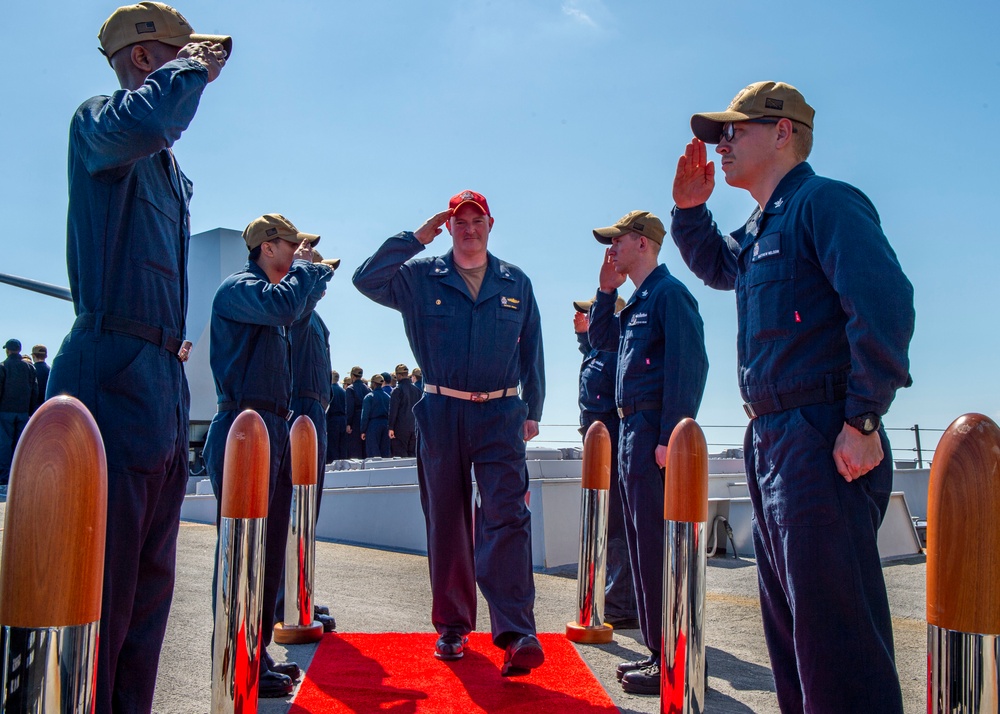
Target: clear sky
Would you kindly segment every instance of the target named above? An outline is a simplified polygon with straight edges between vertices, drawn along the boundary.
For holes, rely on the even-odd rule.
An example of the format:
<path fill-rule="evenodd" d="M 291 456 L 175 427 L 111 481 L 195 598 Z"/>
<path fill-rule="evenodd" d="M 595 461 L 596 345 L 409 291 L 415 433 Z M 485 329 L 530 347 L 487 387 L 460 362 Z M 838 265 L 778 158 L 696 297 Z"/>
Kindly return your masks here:
<path fill-rule="evenodd" d="M 690 134 L 691 113 L 722 110 L 745 84 L 767 78 L 795 84 L 817 111 L 813 168 L 854 184 L 870 196 L 916 293 L 917 329 L 911 348 L 913 387 L 900 393 L 885 420 L 888 427 L 944 427 L 963 412 L 978 411 L 1000 420 L 997 362 L 1000 351 L 1000 260 L 996 251 L 998 180 L 987 150 L 1000 139 L 1000 3 L 990 0 L 961 3 L 844 0 L 826 3 L 513 0 L 346 2 L 326 0 L 179 0 L 177 5 L 199 32 L 232 34 L 235 52 L 220 78 L 206 89 L 193 124 L 174 147 L 179 163 L 195 185 L 192 232 L 221 227 L 240 229 L 262 212 L 283 212 L 303 230 L 323 234 L 323 255 L 344 260 L 319 311 L 331 328 L 333 363 L 342 374 L 358 363 L 369 373 L 412 360 L 398 315 L 363 298 L 349 283 L 354 268 L 388 236 L 419 225 L 465 187 L 485 193 L 496 218 L 490 250 L 523 268 L 533 280 L 542 315 L 548 387 L 541 439 L 572 439 L 572 432 L 546 425 L 577 423 L 576 388 L 580 359 L 572 329 L 572 301 L 593 296 L 602 249 L 590 232 L 634 209 L 651 210 L 669 222 L 672 172 Z M 89 0 L 6 3 L 8 68 L 1 75 L 0 192 L 6 232 L 0 271 L 68 286 L 65 263 L 66 150 L 68 119 L 85 98 L 117 89 L 115 76 L 97 50 L 97 30 L 118 3 Z M 705 321 L 711 370 L 699 420 L 704 425 L 745 425 L 736 383 L 734 296 L 710 290 L 689 274 L 669 240 L 661 254 L 669 269 L 693 290 Z M 74 318 L 70 303 L 0 285 L 0 337 L 47 343 L 52 356 Z M 708 205 L 725 231 L 741 225 L 754 207 L 750 195 L 720 183 Z M 712 449 L 741 441 L 739 429 L 707 429 Z M 896 458 L 906 458 L 914 437 L 895 431 Z M 448 249 L 447 235 L 429 246 L 433 255 Z"/>

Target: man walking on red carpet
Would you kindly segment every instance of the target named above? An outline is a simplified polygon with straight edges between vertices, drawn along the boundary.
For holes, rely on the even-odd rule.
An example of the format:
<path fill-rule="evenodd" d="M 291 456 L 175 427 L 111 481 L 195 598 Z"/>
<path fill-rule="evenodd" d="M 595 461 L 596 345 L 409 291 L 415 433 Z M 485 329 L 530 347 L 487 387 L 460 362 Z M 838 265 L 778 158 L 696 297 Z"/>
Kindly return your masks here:
<path fill-rule="evenodd" d="M 528 483 L 524 443 L 537 435 L 544 394 L 544 373 L 539 313 L 529 279 L 519 268 L 496 258 L 486 250 L 494 220 L 484 196 L 467 190 L 451 198 L 448 209 L 431 217 L 416 232 L 405 232 L 388 239 L 355 273 L 353 282 L 364 295 L 402 313 L 410 346 L 426 376 L 423 398 L 416 404 L 418 482 L 426 520 L 429 564 L 433 598 L 432 619 L 439 636 L 434 656 L 451 661 L 462 657 L 467 635 L 476 625 L 476 582 L 489 605 L 494 643 L 505 650 L 502 676 L 524 674 L 543 663 L 544 655 L 535 632 L 529 512 L 524 500 Z M 453 249 L 440 257 L 415 258 L 441 231 L 446 223 L 453 240 Z M 474 466 L 478 491 L 473 534 L 471 470 Z"/>

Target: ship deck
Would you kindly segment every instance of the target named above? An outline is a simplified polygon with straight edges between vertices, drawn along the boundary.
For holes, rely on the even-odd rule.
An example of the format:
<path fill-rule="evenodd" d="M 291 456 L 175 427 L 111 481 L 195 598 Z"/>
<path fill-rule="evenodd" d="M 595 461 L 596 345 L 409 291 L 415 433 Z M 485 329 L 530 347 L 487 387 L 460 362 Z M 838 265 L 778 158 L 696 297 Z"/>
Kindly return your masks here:
<path fill-rule="evenodd" d="M 708 680 L 706 710 L 713 713 L 778 712 L 762 631 L 754 560 L 729 556 L 709 559 L 706 629 Z M 320 541 L 317 545 L 316 602 L 330 605 L 341 632 L 430 631 L 430 597 L 425 556 Z M 180 528 L 176 592 L 161 659 L 154 710 L 162 714 L 202 714 L 209 710 L 210 692 L 211 580 L 215 527 L 184 522 Z M 926 685 L 925 558 L 921 556 L 885 562 L 884 569 L 890 595 L 899 670 L 907 713 L 926 712 Z M 612 645 L 576 645 L 579 652 L 623 714 L 659 712 L 659 698 L 624 694 L 614 677 L 617 662 L 646 655 L 637 630 L 616 632 Z M 562 632 L 575 614 L 576 590 L 575 569 L 553 573 L 536 573 L 536 619 L 540 632 Z M 276 660 L 292 659 L 306 668 L 317 645 L 270 646 Z M 284 714 L 292 700 L 260 700 L 261 714 Z M 486 605 L 481 599 L 477 629 L 488 632 Z"/>

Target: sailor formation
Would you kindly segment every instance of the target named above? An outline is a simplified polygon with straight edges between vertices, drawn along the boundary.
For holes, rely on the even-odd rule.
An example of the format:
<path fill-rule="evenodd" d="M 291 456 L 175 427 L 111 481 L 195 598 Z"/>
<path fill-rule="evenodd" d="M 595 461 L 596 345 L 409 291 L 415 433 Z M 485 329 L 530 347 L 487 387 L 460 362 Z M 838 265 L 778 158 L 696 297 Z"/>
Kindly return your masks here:
<path fill-rule="evenodd" d="M 708 371 L 703 325 L 694 296 L 658 259 L 668 232 L 688 267 L 711 288 L 736 291 L 739 388 L 749 417 L 745 447 L 764 628 L 781 711 L 902 712 L 887 599 L 875 540 L 892 484 L 888 442 L 880 422 L 898 389 L 910 385 L 907 351 L 914 324 L 913 294 L 867 196 L 850 185 L 816 175 L 809 164 L 815 112 L 795 87 L 767 80 L 743 88 L 724 111 L 693 114 L 691 139 L 676 164 L 669 229 L 649 210 L 634 210 L 592 233 L 597 290 L 577 325 L 584 354 L 581 421 L 613 421 L 617 439 L 611 540 L 615 617 L 638 624 L 650 655 L 617 668 L 626 692 L 659 693 L 663 539 L 663 471 L 670 434 L 680 419 L 697 416 Z M 545 392 L 541 322 L 531 280 L 519 267 L 487 250 L 495 218 L 486 196 L 463 189 L 416 228 L 385 239 L 352 273 L 360 293 L 401 314 L 412 353 L 422 369 L 422 387 L 384 392 L 375 375 L 369 395 L 353 380 L 352 415 L 327 413 L 342 387 L 330 384 L 329 332 L 315 310 L 339 262 L 319 256 L 320 235 L 302 232 L 283 214 L 259 214 L 244 231 L 248 262 L 219 286 L 212 305 L 210 359 L 219 403 L 203 452 L 216 494 L 222 488 L 225 439 L 237 414 L 255 409 L 267 426 L 271 455 L 259 696 L 286 697 L 301 672 L 293 663 L 276 664 L 266 651 L 278 610 L 290 497 L 289 416 L 308 415 L 320 435 L 319 474 L 325 472 L 326 440 L 354 454 L 389 443 L 415 455 L 427 533 L 432 625 L 440 636 L 429 657 L 458 660 L 475 625 L 477 585 L 488 602 L 493 642 L 504 651 L 502 675 L 524 675 L 545 662 L 535 629 L 525 446 L 538 432 Z M 85 100 L 72 118 L 69 145 L 68 268 L 76 319 L 53 361 L 46 394 L 76 396 L 92 411 L 107 454 L 109 505 L 95 711 L 151 711 L 160 648 L 172 597 L 180 507 L 188 479 L 188 387 L 184 372 L 190 182 L 170 150 L 195 117 L 201 95 L 233 57 L 230 36 L 196 34 L 184 15 L 158 2 L 118 7 L 99 30 L 101 47 L 121 90 Z M 706 145 L 714 145 L 727 184 L 750 193 L 758 205 L 744 225 L 727 234 L 719 231 L 707 206 L 717 176 Z M 396 394 L 407 425 L 387 427 Z M 472 504 L 469 472 L 474 467 L 480 498 Z M 410 385 L 408 368 L 398 366 L 397 384 Z M 608 207 L 613 216 L 634 207 Z"/>

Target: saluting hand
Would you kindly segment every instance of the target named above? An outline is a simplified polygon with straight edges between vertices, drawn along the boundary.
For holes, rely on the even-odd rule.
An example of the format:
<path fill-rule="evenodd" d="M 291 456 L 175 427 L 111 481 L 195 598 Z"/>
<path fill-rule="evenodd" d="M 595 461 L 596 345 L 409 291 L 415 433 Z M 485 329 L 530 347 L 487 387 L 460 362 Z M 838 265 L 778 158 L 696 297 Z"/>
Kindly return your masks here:
<path fill-rule="evenodd" d="M 584 333 L 588 332 L 589 326 L 589 319 L 587 314 L 575 312 L 573 317 L 574 327 L 574 331 L 577 333 Z"/>
<path fill-rule="evenodd" d="M 206 42 L 189 43 L 185 45 L 178 51 L 177 58 L 187 58 L 192 59 L 200 63 L 208 69 L 209 76 L 208 81 L 212 82 L 218 77 L 227 60 L 227 53 L 221 44 L 205 41 Z"/>
<path fill-rule="evenodd" d="M 625 281 L 628 275 L 619 273 L 615 267 L 611 255 L 611 246 L 605 252 L 604 257 L 599 276 L 599 289 L 605 293 L 610 293 L 618 289 Z"/>
<path fill-rule="evenodd" d="M 449 220 L 452 215 L 451 208 L 434 215 L 430 218 L 419 228 L 414 232 L 414 236 L 421 244 L 426 245 L 432 242 L 434 238 L 442 233 L 442 226 Z"/>
<path fill-rule="evenodd" d="M 304 260 L 311 263 L 313 262 L 313 250 L 309 240 L 304 239 L 296 249 L 293 255 L 293 259 Z"/>
<path fill-rule="evenodd" d="M 706 203 L 714 189 L 715 183 L 714 173 L 715 169 L 714 163 L 708 160 L 705 143 L 695 137 L 686 147 L 684 155 L 679 158 L 673 185 L 673 200 L 679 208 L 691 208 Z"/>

